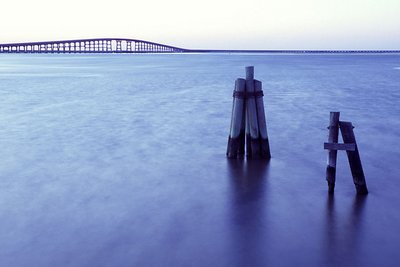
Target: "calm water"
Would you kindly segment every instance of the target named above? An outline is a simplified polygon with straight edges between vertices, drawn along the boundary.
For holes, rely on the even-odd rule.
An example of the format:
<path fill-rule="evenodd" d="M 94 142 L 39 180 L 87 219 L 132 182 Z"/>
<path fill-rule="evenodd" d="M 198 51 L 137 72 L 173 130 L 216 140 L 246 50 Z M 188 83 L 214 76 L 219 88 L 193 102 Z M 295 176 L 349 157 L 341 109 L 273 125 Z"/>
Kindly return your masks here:
<path fill-rule="evenodd" d="M 400 227 L 399 133 L 400 125 L 400 55 L 178 55 L 67 55 L 0 55 L 0 266 L 273 266 L 400 266 Z M 272 156 L 271 162 L 227 160 L 225 154 L 230 121 L 234 80 L 243 76 L 246 65 L 255 65 L 255 77 L 262 81 Z M 333 197 L 328 196 L 325 178 L 326 154 L 322 143 L 326 141 L 330 111 L 341 111 L 341 119 L 353 122 L 370 195 L 357 198 L 345 153 L 339 151 L 336 191 Z"/>

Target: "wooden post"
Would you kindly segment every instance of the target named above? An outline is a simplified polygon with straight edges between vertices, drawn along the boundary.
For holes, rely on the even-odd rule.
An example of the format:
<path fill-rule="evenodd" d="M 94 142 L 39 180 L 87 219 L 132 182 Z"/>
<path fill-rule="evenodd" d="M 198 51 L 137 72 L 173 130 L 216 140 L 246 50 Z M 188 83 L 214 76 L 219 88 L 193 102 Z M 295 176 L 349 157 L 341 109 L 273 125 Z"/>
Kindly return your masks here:
<path fill-rule="evenodd" d="M 260 144 L 260 154 L 262 158 L 269 159 L 271 158 L 269 143 L 267 131 L 266 121 L 265 114 L 264 105 L 262 96 L 262 82 L 257 80 L 256 79 L 254 85 L 255 90 L 255 94 L 260 94 L 254 99 L 256 100 L 257 112 L 258 123 Z"/>
<path fill-rule="evenodd" d="M 363 170 L 358 150 L 353 130 L 353 126 L 351 122 L 340 121 L 339 123 L 342 136 L 344 143 L 355 144 L 355 151 L 347 150 L 346 151 L 353 178 L 354 183 L 358 194 L 368 194 L 368 191 Z"/>
<path fill-rule="evenodd" d="M 226 152 L 228 158 L 241 158 L 244 154 L 246 147 L 246 158 L 260 158 L 270 159 L 271 157 L 264 108 L 263 99 L 262 84 L 260 81 L 254 80 L 254 66 L 250 66 L 246 68 L 246 79 L 237 79 L 235 83 L 234 98 L 232 110 L 232 115 L 230 133 L 228 141 L 227 154 Z"/>
<path fill-rule="evenodd" d="M 245 140 L 246 156 L 247 158 L 251 158 L 252 156 L 251 139 L 250 133 L 250 129 L 249 114 L 247 105 L 247 101 L 246 99 L 245 106 Z"/>
<path fill-rule="evenodd" d="M 234 98 L 233 100 L 232 115 L 230 133 L 228 141 L 227 154 L 226 152 L 228 158 L 235 158 L 241 155 L 243 155 L 244 151 L 245 125 L 244 126 L 245 117 L 244 119 L 245 114 L 244 110 L 245 110 L 244 106 L 245 102 L 244 100 L 245 86 L 245 79 L 237 79 L 235 82 Z"/>
<path fill-rule="evenodd" d="M 327 162 L 326 175 L 326 179 L 328 183 L 329 191 L 331 193 L 335 192 L 334 191 L 335 186 L 336 170 L 337 154 L 337 150 L 329 150 L 328 155 Z M 330 112 L 329 134 L 328 138 L 328 142 L 331 143 L 338 143 L 339 124 L 339 120 L 340 112 Z"/>
<path fill-rule="evenodd" d="M 242 112 L 242 120 L 240 130 L 239 140 L 238 155 L 239 158 L 244 158 L 245 151 L 245 147 L 246 129 L 246 102 L 244 97 L 242 100 L 243 105 Z M 243 93 L 245 93 L 245 80 L 244 79 L 240 79 L 241 81 L 241 85 L 242 87 L 243 85 L 244 89 Z"/>
<path fill-rule="evenodd" d="M 246 101 L 246 105 L 248 124 L 246 128 L 246 139 L 248 146 L 252 149 L 246 155 L 250 158 L 259 158 L 260 154 L 259 135 L 259 131 L 257 117 L 257 110 L 255 97 L 254 97 L 255 88 L 254 83 L 254 67 L 249 65 L 246 69 L 246 94 L 250 95 L 251 93 L 253 96 L 251 97 L 247 97 Z"/>

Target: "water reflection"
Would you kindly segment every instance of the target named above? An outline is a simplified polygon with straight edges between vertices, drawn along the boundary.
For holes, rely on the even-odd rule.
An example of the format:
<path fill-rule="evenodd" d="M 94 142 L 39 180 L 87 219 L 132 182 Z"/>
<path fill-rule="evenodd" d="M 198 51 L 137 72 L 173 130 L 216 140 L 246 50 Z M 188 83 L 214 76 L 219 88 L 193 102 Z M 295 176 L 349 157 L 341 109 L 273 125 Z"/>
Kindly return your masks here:
<path fill-rule="evenodd" d="M 336 237 L 338 233 L 337 234 L 336 221 L 336 214 L 335 207 L 334 194 L 328 194 L 327 196 L 326 209 L 326 238 L 325 242 L 324 242 L 326 246 L 325 251 L 326 249 L 326 255 L 325 260 L 329 263 L 335 263 L 336 256 L 334 254 L 336 246 Z"/>
<path fill-rule="evenodd" d="M 266 195 L 268 175 L 269 162 L 260 160 L 245 161 L 239 160 L 228 160 L 229 168 L 229 178 L 231 186 L 231 194 L 232 198 L 228 200 L 230 207 L 230 214 L 228 219 L 230 225 L 232 241 L 233 261 L 234 266 L 264 266 L 266 259 L 266 245 L 267 241 L 266 232 Z"/>
<path fill-rule="evenodd" d="M 362 259 L 362 253 L 359 253 L 359 249 L 363 235 L 363 226 L 364 210 L 367 197 L 366 195 L 355 195 L 353 202 L 348 214 L 341 215 L 341 212 L 337 210 L 334 194 L 328 194 L 326 204 L 326 217 L 325 240 L 323 240 L 323 246 L 325 249 L 324 266 L 357 266 L 361 264 L 360 260 Z"/>

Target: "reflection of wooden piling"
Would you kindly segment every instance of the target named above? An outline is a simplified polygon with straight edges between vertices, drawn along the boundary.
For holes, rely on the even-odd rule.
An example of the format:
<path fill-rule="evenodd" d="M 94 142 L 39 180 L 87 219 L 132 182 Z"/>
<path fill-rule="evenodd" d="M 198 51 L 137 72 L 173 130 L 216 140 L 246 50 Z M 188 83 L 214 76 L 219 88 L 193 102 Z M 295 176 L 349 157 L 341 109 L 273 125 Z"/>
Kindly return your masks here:
<path fill-rule="evenodd" d="M 263 99 L 262 85 L 260 81 L 254 80 L 254 67 L 246 67 L 246 79 L 237 79 L 235 86 L 230 135 L 228 140 L 227 157 L 230 158 L 242 158 L 246 149 L 246 158 L 263 158 L 268 159 L 271 157 L 268 138 L 264 108 Z"/>
<path fill-rule="evenodd" d="M 351 171 L 353 178 L 354 183 L 358 194 L 368 194 L 368 190 L 366 184 L 365 178 L 361 162 L 357 146 L 355 136 L 353 130 L 353 126 L 351 122 L 340 121 L 339 123 L 342 136 L 343 140 L 345 144 L 354 144 L 355 146 L 354 151 L 346 150 Z"/>
<path fill-rule="evenodd" d="M 244 139 L 245 135 L 244 128 L 245 130 L 244 120 L 245 122 L 244 115 L 245 117 L 244 108 L 244 102 L 245 102 L 243 97 L 234 97 L 232 112 L 231 126 L 229 138 L 228 142 L 227 155 L 228 158 L 235 158 L 239 155 L 244 153 Z M 235 83 L 235 89 L 234 94 L 244 94 L 245 90 L 245 79 L 237 79 Z"/>
<path fill-rule="evenodd" d="M 326 179 L 328 183 L 329 191 L 331 194 L 334 190 L 335 184 L 336 171 L 337 151 L 336 149 L 330 149 L 328 153 L 327 165 L 326 174 Z M 329 131 L 328 142 L 333 144 L 338 143 L 339 124 L 339 120 L 340 112 L 331 112 L 330 115 Z"/>

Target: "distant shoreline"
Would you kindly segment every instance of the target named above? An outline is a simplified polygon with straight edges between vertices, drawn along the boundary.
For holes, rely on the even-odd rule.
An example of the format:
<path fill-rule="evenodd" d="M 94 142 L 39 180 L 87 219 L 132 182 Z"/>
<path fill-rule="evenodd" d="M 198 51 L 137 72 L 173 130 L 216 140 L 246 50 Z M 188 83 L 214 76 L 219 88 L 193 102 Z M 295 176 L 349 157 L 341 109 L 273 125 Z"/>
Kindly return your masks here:
<path fill-rule="evenodd" d="M 0 55 L 3 54 L 23 54 L 27 55 L 40 54 L 71 54 L 97 54 L 101 55 L 112 54 L 262 54 L 299 55 L 322 55 L 320 54 L 328 55 L 359 54 L 359 55 L 366 54 L 400 54 L 400 50 L 194 50 L 186 49 L 183 51 L 175 52 L 167 51 L 163 52 L 145 51 L 137 51 L 133 52 L 129 51 L 114 51 L 110 52 L 92 51 L 67 52 L 65 51 L 44 51 L 36 52 L 6 51 L 0 51 Z"/>
<path fill-rule="evenodd" d="M 288 54 L 394 54 L 399 53 L 400 55 L 400 50 L 215 50 L 197 49 L 189 50 L 184 52 L 195 53 L 265 53 Z"/>

